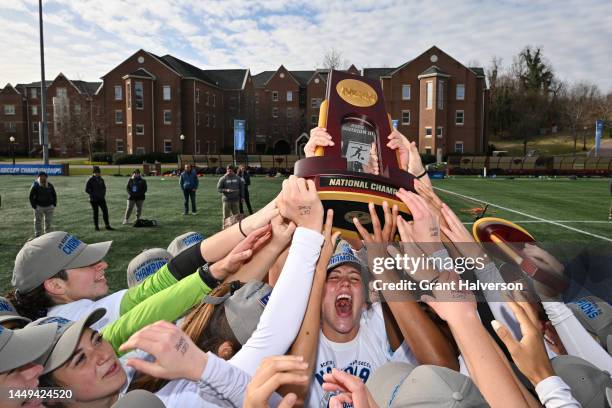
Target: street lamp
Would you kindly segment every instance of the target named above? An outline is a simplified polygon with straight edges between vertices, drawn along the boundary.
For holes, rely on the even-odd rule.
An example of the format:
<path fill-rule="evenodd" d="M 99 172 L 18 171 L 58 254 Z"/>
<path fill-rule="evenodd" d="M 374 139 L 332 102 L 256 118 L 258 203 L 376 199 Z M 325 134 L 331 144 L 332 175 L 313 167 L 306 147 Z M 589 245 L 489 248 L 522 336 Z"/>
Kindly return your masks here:
<path fill-rule="evenodd" d="M 181 134 L 179 137 L 179 138 L 181 142 L 181 154 L 185 153 L 184 152 L 184 144 L 185 138 L 184 134 Z"/>
<path fill-rule="evenodd" d="M 9 140 L 11 149 L 12 161 L 13 166 L 15 166 L 15 147 L 14 149 L 15 141 L 15 137 L 11 136 L 10 135 Z"/>

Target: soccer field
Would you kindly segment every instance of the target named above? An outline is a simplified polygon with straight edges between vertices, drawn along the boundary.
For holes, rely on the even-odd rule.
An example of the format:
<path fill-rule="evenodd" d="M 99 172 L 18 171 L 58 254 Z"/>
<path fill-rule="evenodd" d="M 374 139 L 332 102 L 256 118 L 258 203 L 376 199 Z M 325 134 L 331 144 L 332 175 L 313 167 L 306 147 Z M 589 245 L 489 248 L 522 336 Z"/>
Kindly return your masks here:
<path fill-rule="evenodd" d="M 490 204 L 487 215 L 508 219 L 522 225 L 540 241 L 612 242 L 612 223 L 607 220 L 610 197 L 607 179 L 503 179 L 453 178 L 433 182 L 440 197 L 455 210 L 469 228 L 475 217 L 469 212 L 486 202 Z M 58 207 L 55 213 L 54 229 L 71 232 L 87 243 L 109 240 L 114 240 L 107 259 L 109 266 L 107 276 L 112 291 L 126 286 L 126 269 L 130 260 L 144 249 L 155 247 L 165 248 L 174 237 L 186 231 L 200 231 L 207 237 L 221 228 L 221 203 L 216 188 L 217 177 L 202 177 L 198 193 L 198 215 L 183 216 L 183 198 L 176 178 L 147 177 L 148 189 L 142 217 L 157 220 L 160 226 L 154 228 L 136 228 L 121 225 L 127 197 L 125 189 L 127 177 L 105 176 L 108 191 L 107 198 L 112 224 L 117 231 L 94 231 L 91 208 L 84 190 L 87 176 L 50 177 L 58 195 Z M 33 216 L 27 197 L 33 177 L 21 176 L 2 176 L 0 180 L 0 192 L 2 199 L 0 210 L 2 238 L 0 242 L 0 292 L 5 293 L 9 288 L 15 256 L 25 241 L 33 235 Z M 282 178 L 252 177 L 251 202 L 256 210 L 264 205 L 280 191 Z"/>

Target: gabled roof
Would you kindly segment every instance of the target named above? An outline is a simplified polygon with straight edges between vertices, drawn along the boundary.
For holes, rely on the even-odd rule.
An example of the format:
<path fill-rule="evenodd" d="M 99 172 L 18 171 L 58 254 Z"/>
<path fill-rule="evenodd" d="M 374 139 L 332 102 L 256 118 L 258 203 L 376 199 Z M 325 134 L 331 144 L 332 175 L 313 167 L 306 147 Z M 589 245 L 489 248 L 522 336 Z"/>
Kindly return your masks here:
<path fill-rule="evenodd" d="M 0 94 L 4 94 L 13 93 L 17 95 L 21 95 L 21 93 L 14 87 L 9 83 L 3 88 L 0 88 Z"/>
<path fill-rule="evenodd" d="M 103 83 L 101 82 L 90 82 L 78 80 L 76 80 L 71 82 L 80 90 L 82 94 L 90 96 L 93 96 L 101 85 Z"/>
<path fill-rule="evenodd" d="M 396 70 L 396 68 L 390 68 L 386 67 L 384 68 L 364 68 L 363 71 L 363 76 L 366 77 L 373 79 L 377 79 L 377 80 L 383 77 L 390 75 L 391 73 L 392 72 Z"/>
<path fill-rule="evenodd" d="M 310 70 L 308 71 L 289 71 L 290 74 L 298 81 L 299 85 L 305 87 L 307 84 L 309 80 L 315 72 L 315 71 Z"/>
<path fill-rule="evenodd" d="M 483 68 L 481 67 L 469 67 L 468 69 L 472 71 L 477 77 L 481 78 L 485 78 L 485 72 Z"/>
<path fill-rule="evenodd" d="M 156 77 L 144 68 L 140 68 L 135 71 L 129 74 L 124 76 L 123 79 L 130 77 L 136 77 L 148 79 L 153 79 L 153 81 Z"/>
<path fill-rule="evenodd" d="M 202 72 L 209 78 L 216 83 L 222 88 L 228 90 L 239 90 L 243 89 L 246 82 L 246 79 L 249 74 L 249 69 L 219 69 L 217 70 L 203 70 Z"/>
<path fill-rule="evenodd" d="M 170 55 L 165 55 L 162 57 L 158 57 L 162 62 L 175 71 L 185 79 L 196 79 L 202 81 L 211 85 L 219 87 L 219 82 L 207 75 L 204 71 L 197 67 L 180 59 Z"/>
<path fill-rule="evenodd" d="M 264 71 L 252 77 L 255 88 L 263 88 L 265 85 L 272 77 L 277 71 Z"/>
<path fill-rule="evenodd" d="M 418 75 L 418 78 L 431 77 L 438 76 L 445 77 L 449 77 L 451 76 L 447 73 L 443 71 L 438 67 L 436 65 L 432 65 L 424 71 Z"/>
<path fill-rule="evenodd" d="M 322 82 L 327 82 L 327 80 L 329 73 L 329 69 L 316 69 L 311 76 L 307 82 L 308 83 L 310 83 L 315 77 L 319 77 L 324 81 Z"/>

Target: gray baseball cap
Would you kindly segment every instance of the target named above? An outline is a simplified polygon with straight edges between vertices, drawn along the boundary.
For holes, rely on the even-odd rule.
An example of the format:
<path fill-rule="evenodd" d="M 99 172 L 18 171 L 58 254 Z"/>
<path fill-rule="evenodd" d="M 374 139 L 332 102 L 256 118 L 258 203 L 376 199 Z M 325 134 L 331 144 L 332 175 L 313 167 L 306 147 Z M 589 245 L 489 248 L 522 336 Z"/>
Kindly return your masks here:
<path fill-rule="evenodd" d="M 128 265 L 127 272 L 127 283 L 129 288 L 135 286 L 154 273 L 168 262 L 173 257 L 170 253 L 164 249 L 160 248 L 152 248 L 144 251 L 132 259 Z"/>
<path fill-rule="evenodd" d="M 606 387 L 612 387 L 612 379 L 608 373 L 599 369 L 589 362 L 576 356 L 564 355 L 554 357 L 551 361 L 555 373 L 571 388 L 573 397 L 585 408 L 605 407 L 606 395 L 605 397 Z"/>
<path fill-rule="evenodd" d="M 444 367 L 425 365 L 415 367 L 407 363 L 392 362 L 384 365 L 375 370 L 371 377 L 367 380 L 366 386 L 379 406 L 392 408 L 407 407 L 417 407 L 421 408 L 436 407 L 458 408 L 469 407 L 485 407 L 489 406 L 480 392 L 469 377 Z"/>
<path fill-rule="evenodd" d="M 106 309 L 102 308 L 98 308 L 77 321 L 73 321 L 60 317 L 45 317 L 37 320 L 27 325 L 26 328 L 47 325 L 54 322 L 56 327 L 51 347 L 39 358 L 38 363 L 44 366 L 42 374 L 43 375 L 53 371 L 65 363 L 71 356 L 79 343 L 82 332 L 102 318 L 106 314 Z"/>
<path fill-rule="evenodd" d="M 167 250 L 173 257 L 177 255 L 186 249 L 204 240 L 203 234 L 196 232 L 191 231 L 176 237 L 168 246 Z"/>
<path fill-rule="evenodd" d="M 352 248 L 348 242 L 344 240 L 340 240 L 336 246 L 334 253 L 329 260 L 327 270 L 328 272 L 335 268 L 344 264 L 350 264 L 354 266 L 361 271 L 362 269 L 362 264 L 354 253 Z"/>
<path fill-rule="evenodd" d="M 600 298 L 593 296 L 588 296 L 567 304 L 577 318 L 585 329 L 598 337 L 602 345 L 606 346 L 607 337 L 612 334 L 612 306 Z"/>
<path fill-rule="evenodd" d="M 5 322 L 12 321 L 20 321 L 26 324 L 32 321 L 27 318 L 20 316 L 16 309 L 9 300 L 3 297 L 0 297 L 0 324 Z"/>
<path fill-rule="evenodd" d="M 75 236 L 63 231 L 56 231 L 45 234 L 26 243 L 17 254 L 11 283 L 20 292 L 25 293 L 34 289 L 62 270 L 79 268 L 94 264 L 102 260 L 110 248 L 112 241 L 103 242 L 92 244 L 85 244 Z"/>
<path fill-rule="evenodd" d="M 164 403 L 154 394 L 150 392 L 145 390 L 138 389 L 129 392 L 110 407 L 113 408 L 165 408 Z"/>
<path fill-rule="evenodd" d="M 56 323 L 42 326 L 31 327 L 15 330 L 10 330 L 0 326 L 0 374 L 9 371 L 35 361 L 49 349 L 53 343 L 54 336 L 57 328 Z"/>
<path fill-rule="evenodd" d="M 237 339 L 243 346 L 246 343 L 256 329 L 264 309 L 268 302 L 272 291 L 272 287 L 265 283 L 258 281 L 249 281 L 233 293 L 228 293 L 221 297 L 206 296 L 203 300 L 203 303 L 218 305 L 223 303 L 225 307 L 225 314 L 229 325 Z"/>

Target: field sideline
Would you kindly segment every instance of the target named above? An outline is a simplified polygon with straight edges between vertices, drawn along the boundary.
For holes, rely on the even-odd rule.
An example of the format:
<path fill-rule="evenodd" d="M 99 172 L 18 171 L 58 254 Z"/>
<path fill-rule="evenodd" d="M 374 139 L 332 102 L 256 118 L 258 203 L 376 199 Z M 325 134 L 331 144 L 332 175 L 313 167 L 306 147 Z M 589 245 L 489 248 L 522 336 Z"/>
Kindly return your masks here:
<path fill-rule="evenodd" d="M 607 179 L 484 179 L 459 177 L 433 182 L 440 197 L 457 212 L 467 227 L 475 219 L 470 210 L 480 207 L 483 201 L 491 204 L 486 214 L 522 223 L 538 239 L 543 241 L 612 242 L 612 222 L 607 221 L 610 198 Z M 208 236 L 221 228 L 221 203 L 216 188 L 217 177 L 209 176 L 202 178 L 198 195 L 198 215 L 182 216 L 182 197 L 176 178 L 147 177 L 149 188 L 142 217 L 156 219 L 160 224 L 157 228 L 141 229 L 121 225 L 127 195 L 125 188 L 127 177 L 105 176 L 108 190 L 107 197 L 112 224 L 118 231 L 95 231 L 91 217 L 92 212 L 84 188 L 87 176 L 50 177 L 58 192 L 58 207 L 55 214 L 54 229 L 70 231 L 86 242 L 114 240 L 107 260 L 110 266 L 106 273 L 112 291 L 126 286 L 125 270 L 130 260 L 144 249 L 154 247 L 165 248 L 174 237 L 186 231 L 197 230 Z M 0 180 L 0 192 L 2 199 L 0 211 L 2 241 L 0 239 L 0 292 L 4 293 L 9 289 L 14 259 L 24 242 L 33 235 L 33 216 L 27 197 L 34 176 L 2 176 Z M 253 177 L 250 191 L 254 209 L 263 206 L 280 190 L 282 178 Z"/>

